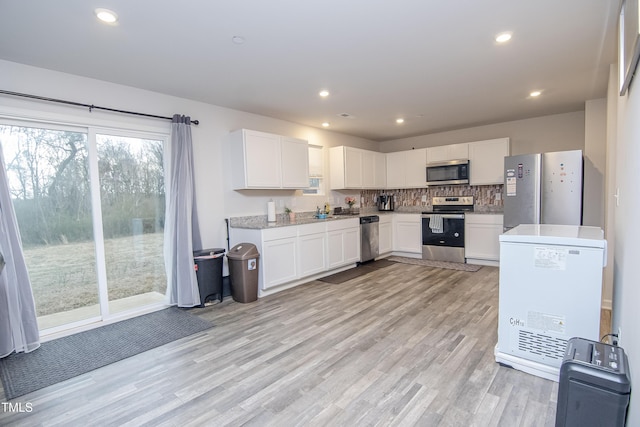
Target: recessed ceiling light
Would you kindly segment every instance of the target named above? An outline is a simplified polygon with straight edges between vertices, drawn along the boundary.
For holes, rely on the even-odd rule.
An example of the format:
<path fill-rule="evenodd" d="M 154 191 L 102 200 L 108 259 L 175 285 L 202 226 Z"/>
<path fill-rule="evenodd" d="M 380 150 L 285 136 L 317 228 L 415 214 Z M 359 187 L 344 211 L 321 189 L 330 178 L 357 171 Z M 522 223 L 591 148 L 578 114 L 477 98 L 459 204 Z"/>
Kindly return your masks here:
<path fill-rule="evenodd" d="M 400 124 L 404 123 L 404 119 L 402 118 L 398 118 L 397 120 L 396 118 L 396 123 L 399 124 Z"/>
<path fill-rule="evenodd" d="M 232 42 L 236 44 L 244 44 L 245 42 L 245 38 L 242 36 L 237 36 L 237 35 L 232 37 Z"/>
<path fill-rule="evenodd" d="M 541 91 L 532 91 L 531 93 L 530 91 L 530 96 L 533 97 L 537 97 L 541 95 Z"/>
<path fill-rule="evenodd" d="M 322 125 L 324 127 L 329 127 L 330 125 L 331 124 L 327 122 L 323 122 Z"/>
<path fill-rule="evenodd" d="M 319 92 L 319 96 L 324 97 L 326 97 L 330 95 L 329 91 L 325 90 L 323 90 Z"/>
<path fill-rule="evenodd" d="M 495 41 L 499 43 L 504 43 L 508 41 L 512 38 L 512 33 L 510 32 L 504 32 L 499 34 L 495 37 Z"/>
<path fill-rule="evenodd" d="M 95 9 L 95 13 L 97 17 L 97 18 L 106 23 L 110 24 L 114 24 L 118 21 L 118 17 L 116 13 L 110 10 L 102 8 L 97 8 L 99 9 Z"/>

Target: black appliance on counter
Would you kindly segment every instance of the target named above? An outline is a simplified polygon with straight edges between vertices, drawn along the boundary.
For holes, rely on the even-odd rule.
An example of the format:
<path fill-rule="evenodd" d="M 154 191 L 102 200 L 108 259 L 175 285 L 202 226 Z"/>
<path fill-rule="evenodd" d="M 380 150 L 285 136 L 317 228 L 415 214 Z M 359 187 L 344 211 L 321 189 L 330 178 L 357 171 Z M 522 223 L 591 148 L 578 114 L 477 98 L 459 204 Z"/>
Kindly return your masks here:
<path fill-rule="evenodd" d="M 379 212 L 380 211 L 394 211 L 395 207 L 395 196 L 391 194 L 383 194 L 378 196 L 377 204 Z"/>
<path fill-rule="evenodd" d="M 422 212 L 422 258 L 426 260 L 444 261 L 465 263 L 464 246 L 464 224 L 465 212 L 472 212 L 474 208 L 473 196 L 457 196 L 453 197 L 432 197 L 432 211 Z"/>
<path fill-rule="evenodd" d="M 593 426 L 624 426 L 630 397 L 631 388 L 628 362 L 623 348 L 581 338 L 571 338 L 567 344 L 560 370 L 560 374 L 556 415 L 556 427 Z"/>

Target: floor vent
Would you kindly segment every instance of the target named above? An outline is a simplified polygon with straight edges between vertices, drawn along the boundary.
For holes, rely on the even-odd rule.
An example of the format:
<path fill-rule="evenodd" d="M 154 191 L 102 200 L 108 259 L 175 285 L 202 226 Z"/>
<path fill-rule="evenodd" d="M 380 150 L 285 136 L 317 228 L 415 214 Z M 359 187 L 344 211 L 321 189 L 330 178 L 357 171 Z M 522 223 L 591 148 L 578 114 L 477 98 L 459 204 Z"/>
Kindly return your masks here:
<path fill-rule="evenodd" d="M 519 331 L 518 348 L 521 351 L 541 356 L 557 359 L 561 359 L 563 358 L 567 342 L 566 340 L 522 330 Z"/>

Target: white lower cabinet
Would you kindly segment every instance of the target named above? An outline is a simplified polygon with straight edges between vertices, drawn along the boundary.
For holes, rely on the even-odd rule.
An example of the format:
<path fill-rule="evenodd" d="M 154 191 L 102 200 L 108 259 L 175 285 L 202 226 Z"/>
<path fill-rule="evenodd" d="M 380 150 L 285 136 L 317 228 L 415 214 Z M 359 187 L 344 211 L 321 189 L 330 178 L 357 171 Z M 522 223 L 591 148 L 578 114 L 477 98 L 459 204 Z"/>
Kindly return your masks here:
<path fill-rule="evenodd" d="M 259 296 L 300 284 L 307 278 L 334 269 L 354 264 L 360 260 L 360 227 L 358 218 L 348 218 L 348 219 L 300 225 L 294 225 L 261 230 L 257 229 L 230 228 L 231 245 L 248 242 L 254 244 L 260 254 L 259 269 Z"/>
<path fill-rule="evenodd" d="M 328 269 L 336 268 L 360 261 L 360 227 L 358 218 L 352 218 L 347 220 L 335 221 L 327 223 L 327 255 Z"/>
<path fill-rule="evenodd" d="M 393 234 L 392 229 L 392 215 L 379 215 L 379 254 L 381 255 L 389 253 L 393 250 L 393 242 L 392 238 Z"/>
<path fill-rule="evenodd" d="M 422 254 L 421 218 L 421 214 L 401 214 L 397 213 L 393 215 L 393 251 L 417 254 Z"/>
<path fill-rule="evenodd" d="M 497 265 L 499 261 L 500 253 L 499 237 L 503 230 L 503 214 L 465 214 L 465 257 L 468 263 L 478 264 Z"/>
<path fill-rule="evenodd" d="M 289 282 L 298 278 L 297 260 L 299 255 L 297 232 L 296 228 L 286 227 L 276 230 L 267 230 L 263 231 L 263 240 L 261 254 L 262 262 L 260 263 L 263 273 L 263 280 L 262 289 L 268 289 Z"/>
<path fill-rule="evenodd" d="M 360 229 L 359 220 L 356 220 L 357 225 L 355 227 L 351 227 L 345 230 L 344 233 L 345 239 L 343 243 L 344 245 L 344 254 L 345 258 L 344 263 L 347 264 L 358 262 L 360 261 Z"/>
<path fill-rule="evenodd" d="M 300 277 L 304 277 L 323 272 L 327 267 L 326 256 L 327 252 L 326 248 L 327 236 L 325 224 L 310 224 L 298 226 L 298 249 L 299 255 L 298 259 L 299 267 L 299 273 Z"/>

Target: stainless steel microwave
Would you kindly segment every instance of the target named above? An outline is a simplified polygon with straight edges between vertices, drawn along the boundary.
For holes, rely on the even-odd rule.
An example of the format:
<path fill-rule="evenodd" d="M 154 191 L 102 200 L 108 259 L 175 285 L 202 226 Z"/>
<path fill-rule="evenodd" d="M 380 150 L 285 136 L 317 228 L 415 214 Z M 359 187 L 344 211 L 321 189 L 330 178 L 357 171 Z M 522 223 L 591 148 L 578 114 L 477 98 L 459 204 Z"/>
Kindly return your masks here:
<path fill-rule="evenodd" d="M 427 185 L 441 185 L 464 184 L 469 184 L 469 160 L 456 160 L 427 164 L 426 171 L 426 177 Z"/>

